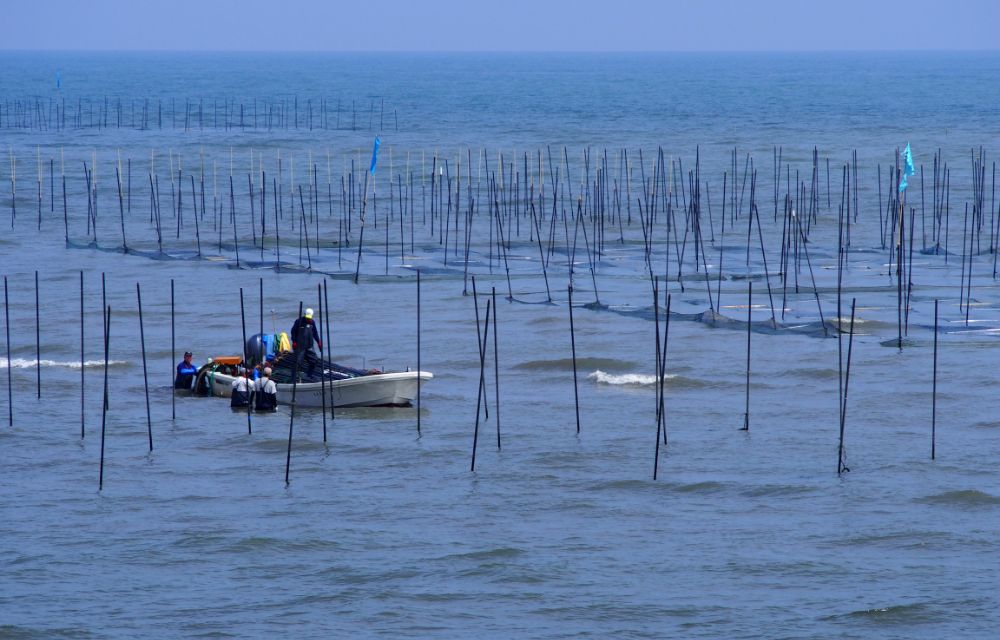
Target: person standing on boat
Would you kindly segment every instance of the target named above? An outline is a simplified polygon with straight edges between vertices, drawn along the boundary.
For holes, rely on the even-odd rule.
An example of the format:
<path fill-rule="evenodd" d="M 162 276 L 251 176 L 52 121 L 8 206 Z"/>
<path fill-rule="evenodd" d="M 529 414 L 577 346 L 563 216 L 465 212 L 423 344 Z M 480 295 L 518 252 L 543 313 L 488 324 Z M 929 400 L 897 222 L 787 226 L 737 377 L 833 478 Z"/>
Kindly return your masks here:
<path fill-rule="evenodd" d="M 292 345 L 295 356 L 295 365 L 301 375 L 302 366 L 305 361 L 307 368 L 307 376 L 312 377 L 316 358 L 309 358 L 308 354 L 312 351 L 316 355 L 313 349 L 314 345 L 322 352 L 322 342 L 316 324 L 313 319 L 313 309 L 307 308 L 303 316 L 297 319 L 292 327 L 291 333 Z"/>
<path fill-rule="evenodd" d="M 277 403 L 277 389 L 276 385 L 270 376 L 272 372 L 271 367 L 265 367 L 261 377 L 255 383 L 255 391 L 254 395 L 256 404 L 255 408 L 257 412 L 275 411 Z"/>
<path fill-rule="evenodd" d="M 231 403 L 231 408 L 244 408 L 250 406 L 253 384 L 248 378 L 246 370 L 242 368 L 242 366 L 232 384 Z"/>
<path fill-rule="evenodd" d="M 192 361 L 193 355 L 191 351 L 186 351 L 182 361 L 177 366 L 177 374 L 175 378 L 174 388 L 179 389 L 190 390 L 194 379 L 197 374 L 197 367 L 194 366 Z"/>

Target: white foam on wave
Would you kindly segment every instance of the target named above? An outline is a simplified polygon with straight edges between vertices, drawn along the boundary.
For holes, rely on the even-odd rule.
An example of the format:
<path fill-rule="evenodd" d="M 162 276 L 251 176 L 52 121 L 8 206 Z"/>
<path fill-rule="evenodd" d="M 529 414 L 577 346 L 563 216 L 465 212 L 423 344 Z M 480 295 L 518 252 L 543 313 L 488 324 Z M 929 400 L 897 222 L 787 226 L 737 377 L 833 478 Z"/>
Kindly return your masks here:
<path fill-rule="evenodd" d="M 649 374 L 628 373 L 624 374 L 613 374 L 604 372 L 600 370 L 596 370 L 588 375 L 588 379 L 600 384 L 605 384 L 615 386 L 631 386 L 642 387 L 655 385 L 657 381 L 657 376 Z M 676 376 L 667 373 L 664 378 L 668 380 Z"/>
<path fill-rule="evenodd" d="M 80 361 L 59 361 L 44 359 L 40 361 L 41 367 L 59 367 L 73 369 L 80 369 L 81 365 Z M 12 358 L 10 364 L 11 368 L 18 369 L 35 368 L 39 361 L 35 359 Z M 104 367 L 104 360 L 88 360 L 83 363 L 84 367 L 89 368 Z M 109 366 L 128 364 L 126 360 L 109 360 Z M 5 364 L 2 358 L 0 360 L 0 368 Z"/>

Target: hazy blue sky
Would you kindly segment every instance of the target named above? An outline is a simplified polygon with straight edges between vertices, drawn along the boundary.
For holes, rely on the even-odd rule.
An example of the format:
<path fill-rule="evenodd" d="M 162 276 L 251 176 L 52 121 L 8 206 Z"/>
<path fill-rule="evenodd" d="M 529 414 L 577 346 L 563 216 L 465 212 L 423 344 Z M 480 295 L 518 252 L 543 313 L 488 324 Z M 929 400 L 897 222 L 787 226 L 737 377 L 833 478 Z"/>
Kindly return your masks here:
<path fill-rule="evenodd" d="M 169 2 L 146 0 L 0 0 L 0 49 L 350 51 L 684 51 L 970 49 L 997 49 L 997 30 L 1000 26 L 1000 0 L 910 0 L 906 2 L 878 0 L 559 0 L 380 0 L 173 0 Z"/>

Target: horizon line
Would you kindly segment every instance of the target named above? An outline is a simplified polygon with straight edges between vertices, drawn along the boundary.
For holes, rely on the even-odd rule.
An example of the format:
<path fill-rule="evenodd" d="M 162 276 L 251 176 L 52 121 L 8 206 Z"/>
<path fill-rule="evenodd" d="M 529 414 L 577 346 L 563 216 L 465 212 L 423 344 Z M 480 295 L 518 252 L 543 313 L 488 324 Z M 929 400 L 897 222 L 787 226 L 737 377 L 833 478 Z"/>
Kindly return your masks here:
<path fill-rule="evenodd" d="M 670 50 L 636 49 L 583 50 L 567 49 L 525 49 L 519 50 L 501 49 L 383 50 L 343 49 L 148 49 L 135 48 L 115 49 L 84 48 L 44 49 L 0 48 L 1 53 L 200 53 L 211 54 L 228 53 L 251 54 L 404 54 L 409 55 L 432 54 L 603 54 L 747 54 L 878 53 L 1000 53 L 1000 48 L 938 48 L 916 49 L 879 49 L 875 48 L 841 49 L 687 49 Z"/>

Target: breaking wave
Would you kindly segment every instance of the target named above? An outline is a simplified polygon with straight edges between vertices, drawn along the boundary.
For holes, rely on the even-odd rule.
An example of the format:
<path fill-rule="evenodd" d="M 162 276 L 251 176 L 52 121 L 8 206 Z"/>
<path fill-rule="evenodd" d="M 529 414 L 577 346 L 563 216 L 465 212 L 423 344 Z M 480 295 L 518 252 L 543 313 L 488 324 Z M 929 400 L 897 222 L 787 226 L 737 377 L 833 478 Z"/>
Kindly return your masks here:
<path fill-rule="evenodd" d="M 71 369 L 80 369 L 81 365 L 80 361 L 59 361 L 43 359 L 40 362 L 41 367 L 59 367 Z M 39 362 L 38 360 L 33 359 L 13 358 L 10 363 L 11 368 L 16 369 L 35 368 Z M 104 366 L 104 360 L 86 360 L 82 365 L 87 368 L 95 368 Z M 109 360 L 109 366 L 116 366 L 129 364 L 127 360 Z M 0 358 L 0 368 L 5 364 Z"/>
<path fill-rule="evenodd" d="M 615 374 L 607 373 L 600 370 L 596 370 L 588 375 L 588 379 L 600 384 L 616 386 L 647 387 L 655 386 L 657 380 L 657 376 L 650 374 L 639 374 L 635 373 Z M 666 380 L 676 377 L 675 375 L 669 374 L 665 375 Z"/>

